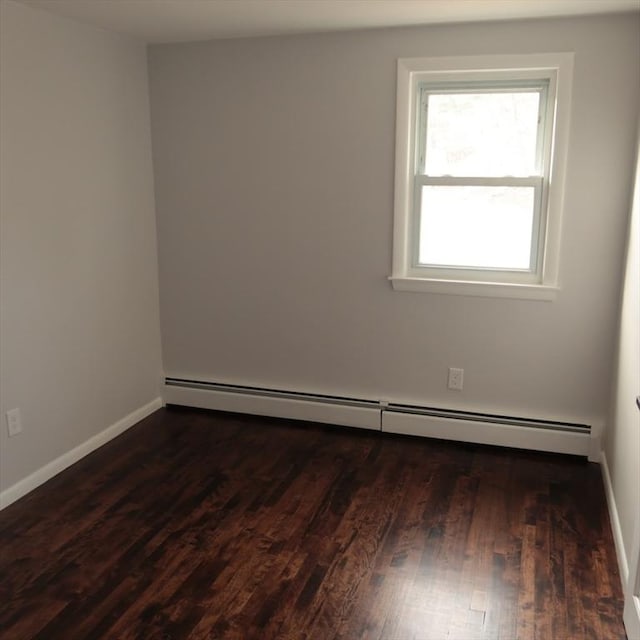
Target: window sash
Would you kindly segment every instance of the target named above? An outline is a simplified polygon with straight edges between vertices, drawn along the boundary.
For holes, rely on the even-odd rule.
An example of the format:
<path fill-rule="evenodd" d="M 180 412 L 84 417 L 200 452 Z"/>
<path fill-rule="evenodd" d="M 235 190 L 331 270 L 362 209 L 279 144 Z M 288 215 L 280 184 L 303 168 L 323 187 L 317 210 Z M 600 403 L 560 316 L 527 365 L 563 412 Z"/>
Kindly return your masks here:
<path fill-rule="evenodd" d="M 500 274 L 500 280 L 517 282 L 519 281 L 536 282 L 541 268 L 544 246 L 545 222 L 542 214 L 545 191 L 543 176 L 515 177 L 482 177 L 464 178 L 448 176 L 423 176 L 415 176 L 414 185 L 411 248 L 412 261 L 409 270 L 409 275 L 416 277 L 433 277 L 460 280 L 485 280 L 488 273 Z M 533 216 L 528 269 L 512 269 L 497 267 L 474 267 L 450 265 L 445 267 L 437 265 L 430 265 L 418 262 L 422 220 L 422 186 L 449 186 L 453 187 L 466 186 L 527 187 L 534 188 Z"/>
<path fill-rule="evenodd" d="M 469 93 L 479 94 L 484 93 L 489 94 L 535 92 L 539 92 L 538 123 L 536 137 L 535 166 L 537 175 L 544 175 L 548 164 L 548 159 L 545 155 L 545 147 L 547 124 L 547 106 L 549 101 L 550 79 L 533 80 L 513 81 L 445 83 L 421 82 L 417 84 L 416 97 L 417 101 L 415 113 L 416 117 L 415 130 L 416 136 L 414 166 L 414 176 L 425 175 L 427 134 L 428 112 L 428 99 L 430 95 L 462 94 Z"/>
<path fill-rule="evenodd" d="M 543 181 L 543 176 L 538 175 L 523 177 L 506 176 L 492 177 L 467 177 L 419 175 L 415 177 L 415 186 L 494 186 L 517 187 L 542 187 Z"/>
<path fill-rule="evenodd" d="M 546 194 L 545 177 L 548 173 L 549 158 L 546 142 L 549 133 L 547 125 L 547 107 L 549 95 L 549 80 L 536 78 L 517 81 L 443 82 L 420 82 L 415 85 L 416 94 L 413 187 L 413 204 L 411 216 L 410 253 L 409 275 L 416 277 L 474 280 L 486 280 L 488 273 L 494 273 L 501 282 L 536 282 L 540 280 L 543 265 L 545 226 L 544 205 Z M 539 100 L 535 158 L 535 176 L 470 176 L 431 175 L 425 174 L 428 112 L 428 99 L 430 95 L 440 95 L 454 93 L 479 93 L 494 94 L 516 92 L 539 92 Z M 529 267 L 525 269 L 507 269 L 495 267 L 442 266 L 419 263 L 420 243 L 422 222 L 422 186 L 477 186 L 532 187 L 534 191 L 534 205 L 529 260 Z"/>

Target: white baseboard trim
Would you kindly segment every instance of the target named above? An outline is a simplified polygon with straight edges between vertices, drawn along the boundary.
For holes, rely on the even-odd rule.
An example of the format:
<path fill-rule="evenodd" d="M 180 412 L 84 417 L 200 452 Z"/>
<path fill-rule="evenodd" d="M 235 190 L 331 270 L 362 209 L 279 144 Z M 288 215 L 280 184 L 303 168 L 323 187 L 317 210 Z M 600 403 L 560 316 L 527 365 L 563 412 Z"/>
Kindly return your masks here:
<path fill-rule="evenodd" d="M 45 465 L 0 493 L 0 510 L 8 506 L 78 461 L 121 434 L 149 415 L 163 406 L 163 400 L 159 397 L 137 409 L 96 435 Z"/>
<path fill-rule="evenodd" d="M 602 450 L 601 459 L 601 465 L 603 481 L 613 535 L 620 575 L 623 587 L 627 584 L 629 577 L 629 566 L 624 544 L 620 522 L 610 473 L 605 452 Z"/>

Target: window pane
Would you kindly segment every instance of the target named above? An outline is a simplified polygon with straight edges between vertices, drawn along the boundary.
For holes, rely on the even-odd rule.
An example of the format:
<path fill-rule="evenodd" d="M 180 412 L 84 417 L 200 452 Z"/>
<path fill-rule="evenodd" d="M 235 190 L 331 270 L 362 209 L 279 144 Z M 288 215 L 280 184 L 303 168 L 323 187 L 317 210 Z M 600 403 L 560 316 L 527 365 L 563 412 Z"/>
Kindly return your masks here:
<path fill-rule="evenodd" d="M 425 161 L 425 174 L 435 176 L 528 176 L 536 174 L 536 148 L 540 92 L 536 91 L 527 92 L 430 94 L 428 98 Z"/>
<path fill-rule="evenodd" d="M 419 261 L 420 265 L 462 267 L 467 268 L 530 269 L 531 240 L 533 227 L 535 191 L 534 187 L 422 186 L 422 193 L 419 247 Z"/>

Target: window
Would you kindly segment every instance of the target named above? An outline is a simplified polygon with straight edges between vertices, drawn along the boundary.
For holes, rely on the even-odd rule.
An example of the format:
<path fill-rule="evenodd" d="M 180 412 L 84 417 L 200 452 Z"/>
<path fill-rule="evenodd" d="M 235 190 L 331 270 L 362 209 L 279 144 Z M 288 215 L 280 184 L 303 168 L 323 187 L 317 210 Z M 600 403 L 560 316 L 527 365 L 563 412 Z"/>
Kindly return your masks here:
<path fill-rule="evenodd" d="M 566 156 L 572 54 L 550 54 L 546 55 L 460 58 L 400 59 L 398 66 L 398 87 L 393 287 L 402 290 L 551 299 L 558 286 L 558 266 L 564 167 Z"/>

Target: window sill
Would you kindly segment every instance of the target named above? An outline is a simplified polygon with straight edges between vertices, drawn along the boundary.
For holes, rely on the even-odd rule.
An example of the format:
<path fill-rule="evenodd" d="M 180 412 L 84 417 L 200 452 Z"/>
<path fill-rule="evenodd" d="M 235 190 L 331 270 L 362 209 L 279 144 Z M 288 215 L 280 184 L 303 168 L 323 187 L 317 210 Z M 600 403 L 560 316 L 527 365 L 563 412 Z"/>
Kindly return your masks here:
<path fill-rule="evenodd" d="M 390 280 L 394 290 L 402 291 L 472 296 L 526 299 L 549 301 L 555 300 L 559 288 L 555 286 L 534 284 L 505 283 L 444 280 L 431 279 L 412 277 L 399 277 L 391 276 Z"/>

